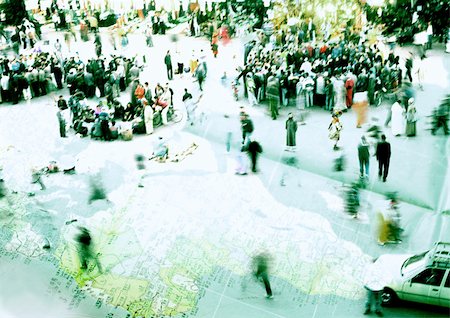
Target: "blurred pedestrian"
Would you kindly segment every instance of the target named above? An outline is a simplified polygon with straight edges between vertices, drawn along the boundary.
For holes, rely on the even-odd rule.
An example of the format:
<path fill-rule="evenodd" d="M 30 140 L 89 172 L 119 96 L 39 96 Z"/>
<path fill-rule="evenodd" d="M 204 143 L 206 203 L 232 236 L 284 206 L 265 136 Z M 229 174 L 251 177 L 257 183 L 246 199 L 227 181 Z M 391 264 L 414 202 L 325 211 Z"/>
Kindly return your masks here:
<path fill-rule="evenodd" d="M 405 133 L 405 112 L 399 101 L 398 101 L 392 105 L 391 110 L 391 122 L 392 120 L 391 126 L 392 134 L 395 136 L 399 136 Z"/>
<path fill-rule="evenodd" d="M 269 264 L 269 259 L 268 255 L 262 253 L 258 255 L 253 258 L 252 263 L 254 274 L 256 278 L 256 279 L 261 280 L 264 284 L 266 292 L 266 298 L 273 299 L 272 289 L 271 288 L 268 276 Z"/>
<path fill-rule="evenodd" d="M 250 138 L 254 128 L 252 120 L 249 118 L 248 114 L 244 113 L 241 112 L 241 116 L 240 117 L 241 121 L 242 139 L 242 149 L 245 150 L 248 146 L 250 142 Z"/>
<path fill-rule="evenodd" d="M 79 233 L 75 239 L 78 243 L 78 254 L 81 267 L 82 270 L 86 270 L 88 267 L 88 265 L 91 261 L 95 263 L 99 272 L 102 273 L 102 268 L 97 255 L 94 251 L 93 246 L 92 238 L 90 234 L 89 230 L 84 227 L 79 227 Z"/>
<path fill-rule="evenodd" d="M 358 154 L 360 169 L 360 176 L 361 178 L 368 177 L 369 175 L 369 160 L 370 156 L 369 149 L 369 145 L 367 141 L 365 136 L 361 136 L 361 141 L 358 145 Z"/>
<path fill-rule="evenodd" d="M 285 127 L 286 131 L 286 150 L 289 151 L 295 151 L 296 143 L 296 139 L 297 123 L 295 119 L 293 118 L 293 114 L 289 112 Z"/>
<path fill-rule="evenodd" d="M 257 171 L 257 161 L 259 154 L 263 152 L 261 145 L 256 141 L 251 141 L 248 145 L 247 151 L 250 157 L 251 162 L 252 166 L 252 172 L 256 173 Z"/>
<path fill-rule="evenodd" d="M 372 308 L 374 309 L 377 316 L 381 317 L 384 315 L 381 311 L 381 295 L 384 288 L 383 274 L 374 261 L 370 264 L 369 264 L 366 270 L 365 275 L 364 282 L 364 286 L 367 291 L 367 295 L 366 308 L 364 315 L 370 314 Z"/>
<path fill-rule="evenodd" d="M 378 161 L 379 166 L 378 175 L 379 179 L 383 178 L 382 179 L 385 183 L 388 175 L 391 153 L 391 147 L 390 143 L 386 141 L 386 137 L 383 133 L 383 135 L 381 135 L 381 141 L 377 143 L 376 152 L 376 157 Z"/>

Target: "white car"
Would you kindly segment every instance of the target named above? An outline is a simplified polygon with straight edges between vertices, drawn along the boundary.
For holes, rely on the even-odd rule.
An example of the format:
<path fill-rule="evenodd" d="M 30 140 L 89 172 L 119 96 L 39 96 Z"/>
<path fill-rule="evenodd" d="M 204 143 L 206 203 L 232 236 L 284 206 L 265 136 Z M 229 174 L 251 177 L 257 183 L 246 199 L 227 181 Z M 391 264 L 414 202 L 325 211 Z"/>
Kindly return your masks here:
<path fill-rule="evenodd" d="M 437 243 L 434 248 L 429 251 L 417 255 L 407 254 L 389 254 L 380 256 L 376 261 L 377 266 L 385 275 L 385 287 L 382 294 L 382 303 L 385 305 L 392 305 L 397 299 L 447 307 L 450 307 L 450 243 Z"/>

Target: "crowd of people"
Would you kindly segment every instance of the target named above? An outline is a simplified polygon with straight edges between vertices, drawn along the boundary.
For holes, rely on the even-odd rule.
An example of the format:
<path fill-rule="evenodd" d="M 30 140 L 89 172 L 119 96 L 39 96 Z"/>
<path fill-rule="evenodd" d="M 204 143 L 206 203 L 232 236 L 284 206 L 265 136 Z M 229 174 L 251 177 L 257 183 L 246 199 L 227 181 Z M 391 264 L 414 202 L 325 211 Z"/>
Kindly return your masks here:
<path fill-rule="evenodd" d="M 276 120 L 279 107 L 293 104 L 302 109 L 308 108 L 314 105 L 322 107 L 326 110 L 336 113 L 345 111 L 353 105 L 355 93 L 367 92 L 367 102 L 373 106 L 376 102 L 376 92 L 382 89 L 389 91 L 396 91 L 402 84 L 403 75 L 399 57 L 391 53 L 386 57 L 377 45 L 367 46 L 362 43 L 353 43 L 344 40 L 336 44 L 324 43 L 320 44 L 302 43 L 293 33 L 288 33 L 277 41 L 276 36 L 265 38 L 261 41 L 252 41 L 247 44 L 245 50 L 245 68 L 241 69 L 237 80 L 243 78 L 244 92 L 251 104 L 256 104 L 267 99 L 272 118 Z M 406 68 L 408 79 L 412 82 L 411 67 Z"/>

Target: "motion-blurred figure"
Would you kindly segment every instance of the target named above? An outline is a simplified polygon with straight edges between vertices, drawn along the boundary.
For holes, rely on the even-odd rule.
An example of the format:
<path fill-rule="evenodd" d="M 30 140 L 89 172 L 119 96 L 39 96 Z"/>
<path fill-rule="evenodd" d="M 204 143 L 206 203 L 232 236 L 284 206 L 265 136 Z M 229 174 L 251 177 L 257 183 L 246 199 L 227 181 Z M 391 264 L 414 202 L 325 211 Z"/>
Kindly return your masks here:
<path fill-rule="evenodd" d="M 431 132 L 434 136 L 438 130 L 442 127 L 445 135 L 449 135 L 448 123 L 450 112 L 450 94 L 448 94 L 441 103 L 436 110 L 434 110 L 432 115 L 433 119 L 432 124 L 432 128 Z"/>
<path fill-rule="evenodd" d="M 269 258 L 270 257 L 266 254 L 262 253 L 255 256 L 252 261 L 252 265 L 254 273 L 254 276 L 259 280 L 263 282 L 265 287 L 266 293 L 266 298 L 272 299 L 273 297 L 271 288 L 268 276 Z"/>
<path fill-rule="evenodd" d="M 257 161 L 259 154 L 263 152 L 261 145 L 256 141 L 251 141 L 248 145 L 247 151 L 251 161 L 252 168 L 252 172 L 256 173 L 257 171 Z"/>
<path fill-rule="evenodd" d="M 352 216 L 353 218 L 357 218 L 360 204 L 359 193 L 360 192 L 359 188 L 360 188 L 358 183 L 354 182 L 346 189 L 345 196 L 345 208 L 346 212 Z"/>
<path fill-rule="evenodd" d="M 364 315 L 369 315 L 373 308 L 377 316 L 382 317 L 383 315 L 381 308 L 381 295 L 384 288 L 383 275 L 377 265 L 374 260 L 374 262 L 369 264 L 366 270 L 364 280 L 364 286 L 367 291 L 367 295 L 366 308 Z"/>
<path fill-rule="evenodd" d="M 100 263 L 98 259 L 98 255 L 94 252 L 92 240 L 89 230 L 84 227 L 79 227 L 80 233 L 74 238 L 78 243 L 78 251 L 79 259 L 81 266 L 82 271 L 88 269 L 88 263 L 94 262 L 99 272 L 102 273 L 102 268 Z"/>

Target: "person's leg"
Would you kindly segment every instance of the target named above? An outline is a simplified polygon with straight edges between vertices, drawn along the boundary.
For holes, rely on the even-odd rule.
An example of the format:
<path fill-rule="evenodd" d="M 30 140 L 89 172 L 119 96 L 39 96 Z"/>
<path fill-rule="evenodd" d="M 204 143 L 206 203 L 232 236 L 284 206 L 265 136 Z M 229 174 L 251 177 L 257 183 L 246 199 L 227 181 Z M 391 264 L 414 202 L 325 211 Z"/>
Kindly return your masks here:
<path fill-rule="evenodd" d="M 389 169 L 389 160 L 385 161 L 383 164 L 384 166 L 383 181 L 386 181 L 388 175 Z"/>
<path fill-rule="evenodd" d="M 268 279 L 267 275 L 263 275 L 262 277 L 266 292 L 267 296 L 270 297 L 272 296 L 272 292 L 269 280 Z"/>
<path fill-rule="evenodd" d="M 65 125 L 60 123 L 60 137 L 64 138 L 65 136 L 66 138 Z"/>
<path fill-rule="evenodd" d="M 383 164 L 382 160 L 379 160 L 378 163 L 378 177 L 381 179 L 382 176 Z"/>
<path fill-rule="evenodd" d="M 363 162 L 360 158 L 359 162 L 360 170 L 360 176 L 362 177 L 364 176 L 364 172 L 363 167 L 364 169 L 363 165 L 364 166 Z"/>
<path fill-rule="evenodd" d="M 365 163 L 365 172 L 367 177 L 369 177 L 369 161 L 368 159 Z"/>
<path fill-rule="evenodd" d="M 252 171 L 252 172 L 256 172 L 256 167 L 257 155 L 254 153 L 251 154 Z"/>

